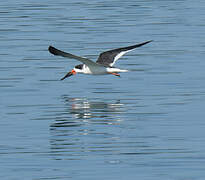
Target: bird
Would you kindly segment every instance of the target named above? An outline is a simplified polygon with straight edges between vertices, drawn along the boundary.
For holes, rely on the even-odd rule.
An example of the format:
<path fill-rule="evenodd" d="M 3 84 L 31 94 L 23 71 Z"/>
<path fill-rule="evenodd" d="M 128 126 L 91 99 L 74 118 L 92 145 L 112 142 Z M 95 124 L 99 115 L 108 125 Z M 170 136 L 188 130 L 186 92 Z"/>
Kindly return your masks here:
<path fill-rule="evenodd" d="M 48 51 L 52 54 L 57 56 L 61 56 L 67 58 L 75 59 L 81 62 L 82 64 L 77 65 L 62 78 L 60 79 L 63 80 L 69 77 L 78 73 L 88 74 L 95 75 L 100 75 L 111 74 L 120 77 L 119 73 L 124 72 L 128 72 L 128 70 L 124 69 L 120 69 L 116 67 L 113 66 L 117 60 L 121 57 L 126 53 L 133 50 L 134 49 L 149 43 L 153 41 L 154 40 L 150 40 L 145 42 L 125 47 L 118 48 L 110 50 L 100 53 L 98 58 L 96 62 L 93 61 L 85 57 L 77 56 L 70 53 L 68 53 L 51 46 L 48 47 Z"/>

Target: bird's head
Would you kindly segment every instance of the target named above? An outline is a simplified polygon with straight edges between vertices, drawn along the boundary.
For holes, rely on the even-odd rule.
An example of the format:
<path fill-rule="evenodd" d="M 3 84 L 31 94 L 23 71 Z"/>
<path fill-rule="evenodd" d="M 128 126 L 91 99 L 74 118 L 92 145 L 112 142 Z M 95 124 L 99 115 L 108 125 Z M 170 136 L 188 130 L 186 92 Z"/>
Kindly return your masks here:
<path fill-rule="evenodd" d="M 66 79 L 66 78 L 76 74 L 78 73 L 82 73 L 83 71 L 83 64 L 81 64 L 76 66 L 62 78 L 60 79 L 62 80 Z"/>

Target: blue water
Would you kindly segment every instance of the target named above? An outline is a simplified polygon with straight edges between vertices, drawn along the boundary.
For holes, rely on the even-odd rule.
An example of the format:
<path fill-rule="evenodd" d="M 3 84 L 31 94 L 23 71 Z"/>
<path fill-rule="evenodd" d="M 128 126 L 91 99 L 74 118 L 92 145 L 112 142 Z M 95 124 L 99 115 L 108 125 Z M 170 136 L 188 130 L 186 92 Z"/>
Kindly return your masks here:
<path fill-rule="evenodd" d="M 119 0 L 111 1 L 79 1 L 69 0 L 55 1 L 47 0 L 41 1 L 2 1 L 0 8 L 0 179 L 7 180 L 48 180 L 58 179 L 62 180 L 73 179 L 78 180 L 107 179 L 174 180 L 204 180 L 205 174 L 205 120 L 205 113 L 204 109 L 205 101 L 205 60 L 205 40 L 205 2 L 201 0 L 196 1 L 184 0 L 159 0 L 155 1 L 139 0 L 123 1 Z M 116 66 L 130 70 L 130 72 L 121 74 L 121 78 L 113 76 L 102 76 L 76 75 L 62 81 L 58 80 L 74 66 L 78 64 L 75 60 L 54 56 L 48 53 L 47 48 L 51 45 L 71 53 L 96 60 L 100 52 L 115 48 L 136 44 L 148 40 L 154 40 L 153 42 L 128 53 L 117 62 Z"/>

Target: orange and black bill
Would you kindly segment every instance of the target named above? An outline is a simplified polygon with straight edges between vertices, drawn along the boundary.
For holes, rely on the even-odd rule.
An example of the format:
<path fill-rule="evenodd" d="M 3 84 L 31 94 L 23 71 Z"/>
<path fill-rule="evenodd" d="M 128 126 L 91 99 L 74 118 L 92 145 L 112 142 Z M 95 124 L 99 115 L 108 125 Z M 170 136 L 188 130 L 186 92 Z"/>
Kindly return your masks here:
<path fill-rule="evenodd" d="M 66 78 L 76 74 L 76 71 L 73 70 L 69 72 L 62 78 L 60 79 L 62 80 L 66 79 Z"/>

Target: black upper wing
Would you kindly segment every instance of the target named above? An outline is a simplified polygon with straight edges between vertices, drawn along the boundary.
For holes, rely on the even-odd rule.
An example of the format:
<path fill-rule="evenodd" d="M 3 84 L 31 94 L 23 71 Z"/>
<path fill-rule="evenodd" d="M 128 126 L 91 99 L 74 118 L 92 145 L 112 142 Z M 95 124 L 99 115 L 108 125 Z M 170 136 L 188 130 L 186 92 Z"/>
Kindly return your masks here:
<path fill-rule="evenodd" d="M 89 66 L 90 65 L 97 66 L 101 66 L 103 65 L 94 62 L 87 58 L 82 57 L 78 56 L 65 52 L 53 47 L 54 46 L 49 46 L 49 47 L 48 49 L 51 54 L 64 57 L 67 58 L 75 59 Z"/>
<path fill-rule="evenodd" d="M 97 61 L 96 62 L 103 65 L 108 66 L 113 66 L 116 61 L 117 60 L 124 54 L 129 51 L 131 51 L 131 50 L 144 45 L 153 41 L 151 40 L 149 41 L 148 41 L 138 44 L 126 47 L 119 48 L 107 51 L 104 52 L 100 54 Z"/>

